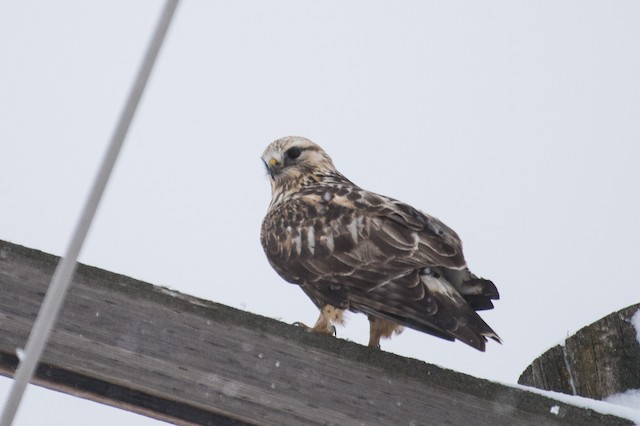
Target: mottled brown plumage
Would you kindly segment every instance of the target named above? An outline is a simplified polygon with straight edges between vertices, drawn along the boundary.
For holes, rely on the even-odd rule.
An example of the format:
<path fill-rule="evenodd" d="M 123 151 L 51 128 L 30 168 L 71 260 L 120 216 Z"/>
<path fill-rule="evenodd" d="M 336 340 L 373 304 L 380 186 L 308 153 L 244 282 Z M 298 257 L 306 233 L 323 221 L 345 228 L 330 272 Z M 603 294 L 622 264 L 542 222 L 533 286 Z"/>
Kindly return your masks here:
<path fill-rule="evenodd" d="M 351 182 L 336 170 L 330 157 L 317 145 L 302 137 L 287 137 L 269 144 L 262 157 L 269 173 L 272 190 L 272 200 L 261 228 L 261 242 L 270 263 L 279 275 L 287 281 L 299 285 L 321 311 L 319 320 L 311 330 L 332 334 L 332 323 L 342 323 L 342 310 L 366 313 L 371 323 L 369 346 L 379 346 L 379 341 L 401 331 L 406 326 L 448 340 L 458 339 L 479 350 L 484 350 L 487 337 L 500 341 L 496 334 L 474 311 L 494 308 L 491 300 L 499 298 L 498 291 L 491 281 L 475 277 L 467 267 L 458 235 L 439 220 L 423 213 L 402 202 L 364 190 Z"/>

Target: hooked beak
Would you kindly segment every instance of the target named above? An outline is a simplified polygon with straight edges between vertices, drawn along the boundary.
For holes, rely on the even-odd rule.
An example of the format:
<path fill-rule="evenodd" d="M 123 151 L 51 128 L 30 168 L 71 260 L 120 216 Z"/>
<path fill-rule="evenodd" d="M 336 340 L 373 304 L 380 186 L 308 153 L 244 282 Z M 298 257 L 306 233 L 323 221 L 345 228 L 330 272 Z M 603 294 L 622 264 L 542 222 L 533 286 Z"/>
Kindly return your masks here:
<path fill-rule="evenodd" d="M 272 158 L 267 162 L 265 162 L 265 165 L 270 176 L 273 178 L 278 174 L 279 174 L 282 168 L 282 166 L 278 161 L 277 159 L 273 158 Z"/>

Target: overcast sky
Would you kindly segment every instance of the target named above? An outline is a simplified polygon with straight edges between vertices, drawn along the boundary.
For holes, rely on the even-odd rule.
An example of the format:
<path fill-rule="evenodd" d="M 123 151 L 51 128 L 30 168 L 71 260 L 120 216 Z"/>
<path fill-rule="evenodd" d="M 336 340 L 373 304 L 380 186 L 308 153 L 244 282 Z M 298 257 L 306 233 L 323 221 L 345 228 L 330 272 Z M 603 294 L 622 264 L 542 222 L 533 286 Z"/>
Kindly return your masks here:
<path fill-rule="evenodd" d="M 443 220 L 461 235 L 470 269 L 496 283 L 502 296 L 495 309 L 481 314 L 504 340 L 503 346 L 490 342 L 486 354 L 410 330 L 382 345 L 385 350 L 484 378 L 513 383 L 534 358 L 580 328 L 609 313 L 639 302 L 640 176 L 640 1 L 571 1 L 230 1 L 192 0 L 181 4 L 81 257 L 81 262 L 291 323 L 315 321 L 317 310 L 299 289 L 284 282 L 269 266 L 259 244 L 259 227 L 270 200 L 270 187 L 259 156 L 269 142 L 284 135 L 305 135 L 325 148 L 340 171 L 360 186 L 399 199 Z M 2 175 L 0 182 L 0 239 L 59 255 L 63 253 L 161 7 L 160 1 L 56 1 L 3 2 L 0 7 L 0 136 Z M 75 424 L 128 425 L 159 424 L 144 417 L 30 387 L 15 425 L 46 423 L 67 425 L 72 412 Z M 366 318 L 352 313 L 347 328 L 338 328 L 338 336 L 367 344 L 368 328 Z M 1 404 L 11 381 L 1 378 Z"/>

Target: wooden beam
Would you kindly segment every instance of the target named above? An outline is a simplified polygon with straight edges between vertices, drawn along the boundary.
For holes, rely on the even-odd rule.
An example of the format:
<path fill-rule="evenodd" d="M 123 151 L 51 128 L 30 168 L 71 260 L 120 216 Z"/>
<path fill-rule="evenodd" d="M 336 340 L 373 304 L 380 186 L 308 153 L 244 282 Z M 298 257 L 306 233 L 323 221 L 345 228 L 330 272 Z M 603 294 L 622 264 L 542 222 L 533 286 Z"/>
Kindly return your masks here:
<path fill-rule="evenodd" d="M 160 419 L 181 424 L 228 425 L 248 424 L 281 425 L 392 425 L 452 424 L 457 425 L 629 425 L 629 421 L 583 409 L 541 396 L 366 347 L 336 338 L 308 333 L 278 321 L 172 291 L 92 267 L 80 265 L 64 307 L 37 373 L 36 384 Z M 58 259 L 45 253 L 0 241 L 0 374 L 11 377 L 17 363 L 16 348 L 23 347 Z M 552 406 L 560 406 L 558 415 L 549 412 Z"/>
<path fill-rule="evenodd" d="M 519 378 L 518 383 L 543 389 L 577 395 L 600 400 L 608 396 L 640 388 L 640 344 L 636 336 L 637 332 L 630 320 L 640 310 L 640 304 L 635 304 L 607 316 L 585 327 L 566 339 L 564 346 L 556 345 L 532 362 Z"/>

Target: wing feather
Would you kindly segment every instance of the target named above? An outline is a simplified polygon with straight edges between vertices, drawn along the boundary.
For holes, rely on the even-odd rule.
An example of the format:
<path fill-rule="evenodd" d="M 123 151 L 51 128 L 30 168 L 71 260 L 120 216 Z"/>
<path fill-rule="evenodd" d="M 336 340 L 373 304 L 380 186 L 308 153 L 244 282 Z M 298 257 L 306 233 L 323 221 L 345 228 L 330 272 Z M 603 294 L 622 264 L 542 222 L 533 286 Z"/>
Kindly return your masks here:
<path fill-rule="evenodd" d="M 355 208 L 336 196 L 326 208 L 331 214 L 319 214 L 323 210 L 317 206 L 317 198 L 302 197 L 289 203 L 278 211 L 271 211 L 263 221 L 262 242 L 270 262 L 277 264 L 279 270 L 286 270 L 290 262 L 298 262 L 304 268 L 307 263 L 314 274 L 327 269 L 320 263 L 327 263 L 331 270 L 330 274 L 337 276 L 356 273 L 360 270 L 364 273 L 380 264 L 382 272 L 394 274 L 401 271 L 408 272 L 415 268 L 442 267 L 461 269 L 466 267 L 459 238 L 453 231 L 436 219 L 395 200 L 366 192 L 360 201 L 361 207 Z M 313 228 L 313 233 L 308 232 L 307 228 Z M 313 236 L 313 243 L 308 241 Z M 307 249 L 311 245 L 313 250 Z"/>
<path fill-rule="evenodd" d="M 344 195 L 323 196 L 328 190 L 319 186 L 313 194 L 292 200 L 277 211 L 270 211 L 263 222 L 262 243 L 273 268 L 288 281 L 299 284 L 319 308 L 326 303 L 386 318 L 448 340 L 457 338 L 479 349 L 484 349 L 483 336 L 492 331 L 471 308 L 457 289 L 444 279 L 429 276 L 429 271 L 441 268 L 466 271 L 461 242 L 457 234 L 437 219 L 396 200 L 368 192 L 354 186 Z"/>

